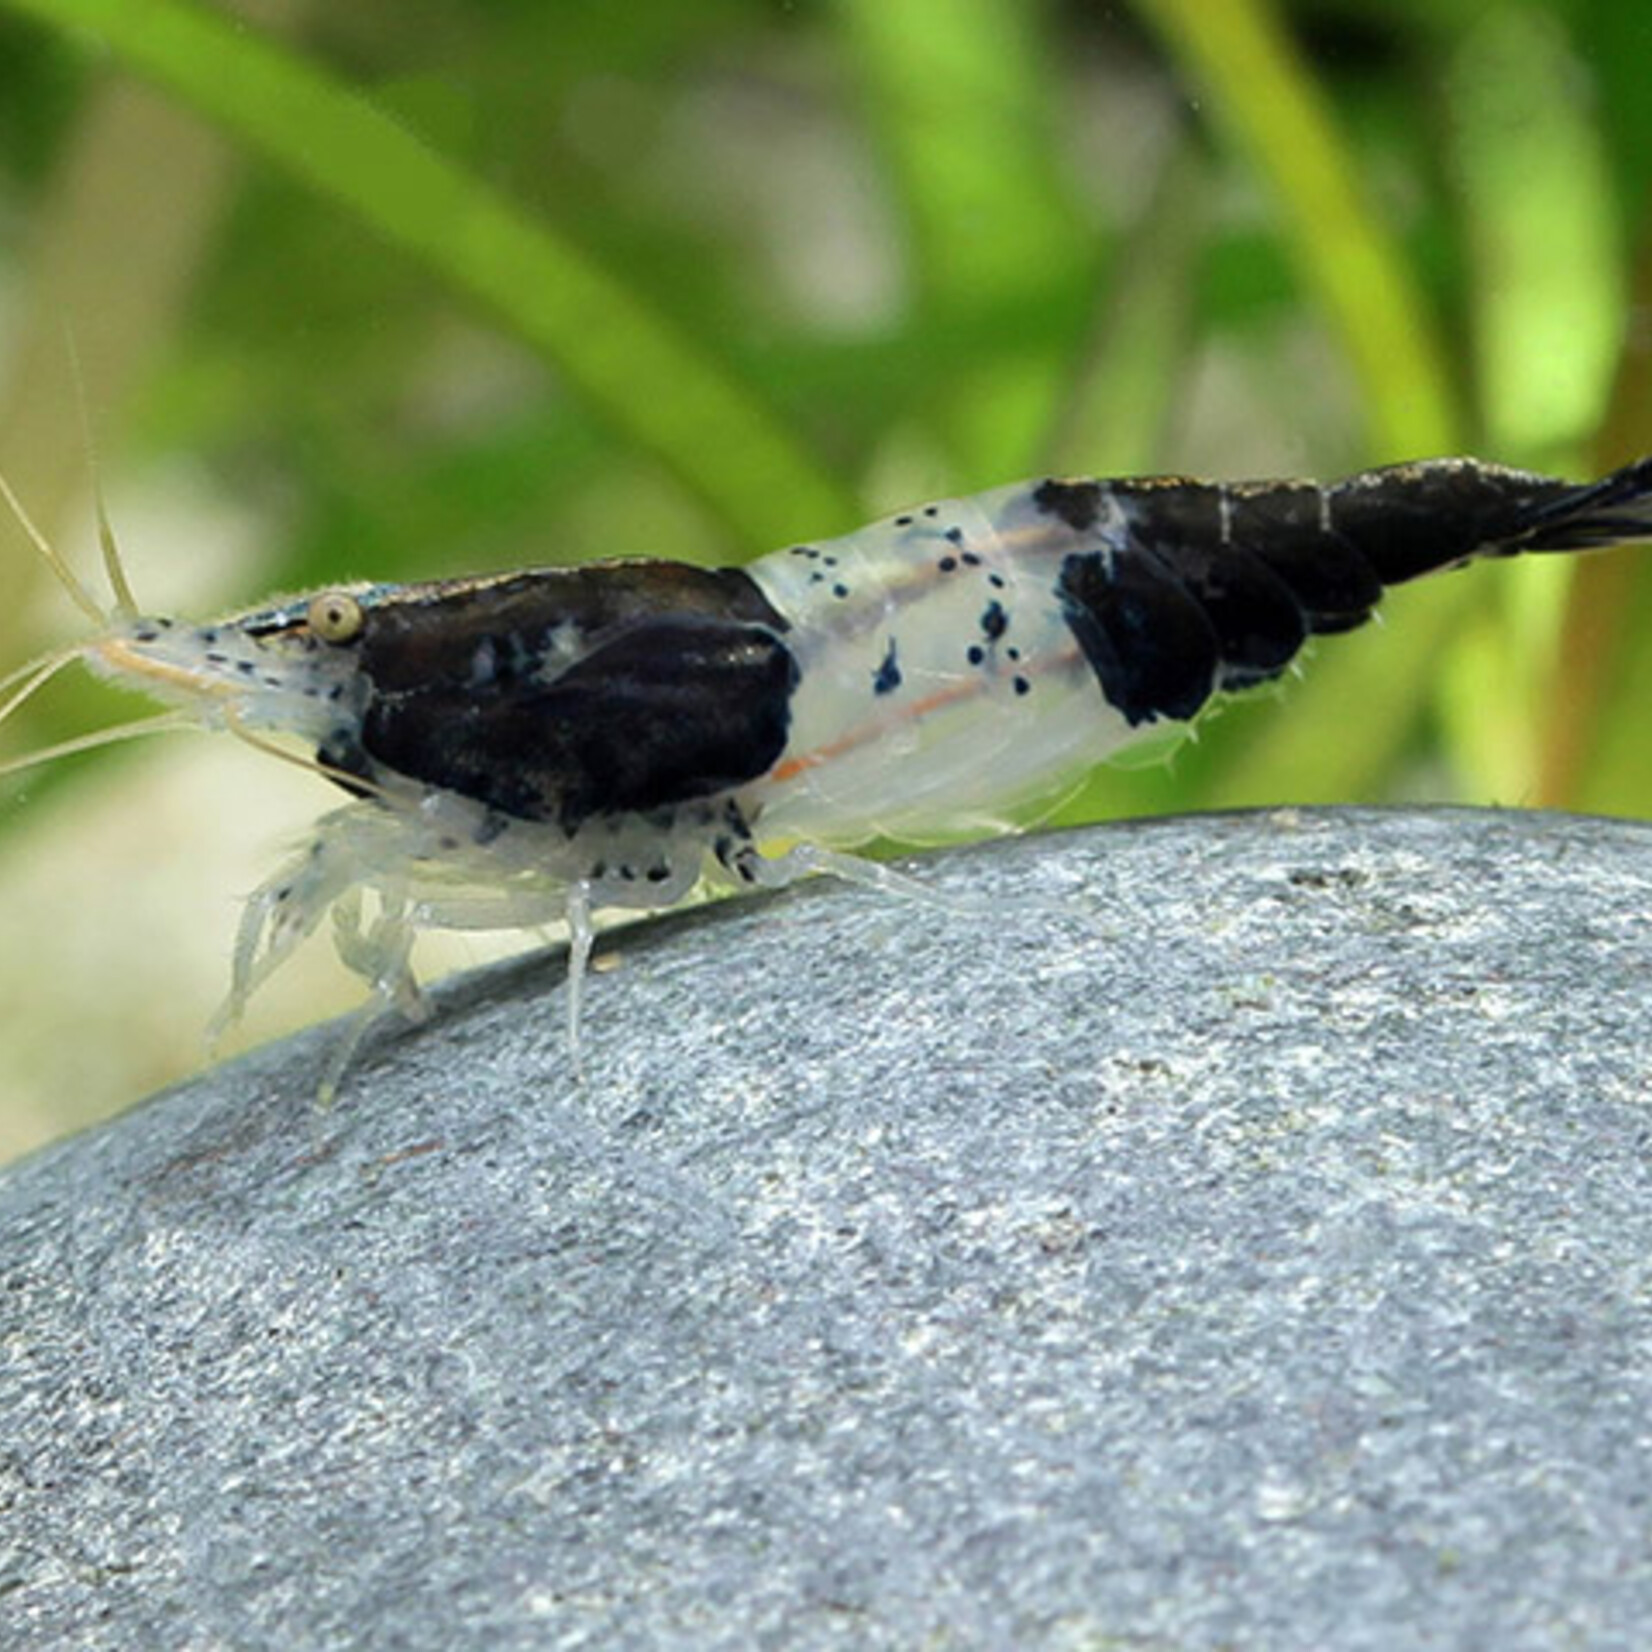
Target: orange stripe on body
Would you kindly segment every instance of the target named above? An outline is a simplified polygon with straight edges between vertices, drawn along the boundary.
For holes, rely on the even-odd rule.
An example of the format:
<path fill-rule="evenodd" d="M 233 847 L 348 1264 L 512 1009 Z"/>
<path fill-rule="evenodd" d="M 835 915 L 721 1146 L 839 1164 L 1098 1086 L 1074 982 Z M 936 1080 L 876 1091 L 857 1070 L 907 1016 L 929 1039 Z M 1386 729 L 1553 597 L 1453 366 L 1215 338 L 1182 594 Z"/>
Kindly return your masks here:
<path fill-rule="evenodd" d="M 870 742 L 900 723 L 921 719 L 932 712 L 985 693 L 989 681 L 977 678 L 936 692 L 903 708 L 899 716 L 861 725 L 838 739 L 809 752 L 783 761 L 769 772 L 768 779 L 779 782 L 788 781 Z M 1073 665 L 1080 658 L 1077 646 L 1063 650 L 1038 666 L 1023 661 L 1021 674 L 1031 677 L 1041 676 Z"/>

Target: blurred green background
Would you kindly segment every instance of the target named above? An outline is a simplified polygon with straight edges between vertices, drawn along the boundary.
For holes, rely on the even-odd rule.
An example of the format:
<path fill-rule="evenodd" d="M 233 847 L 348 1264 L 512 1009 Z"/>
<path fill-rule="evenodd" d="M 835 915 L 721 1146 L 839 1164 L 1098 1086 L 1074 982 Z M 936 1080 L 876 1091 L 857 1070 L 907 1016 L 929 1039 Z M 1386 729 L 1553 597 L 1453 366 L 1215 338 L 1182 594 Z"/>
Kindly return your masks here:
<path fill-rule="evenodd" d="M 1650 450 L 1652 10 L 1643 0 L 1134 0 L 629 0 L 256 0 L 198 8 L 161 0 L 0 0 L 0 467 L 78 567 L 94 568 L 93 461 L 144 605 L 198 614 L 340 577 L 409 578 L 628 553 L 721 562 L 838 531 L 927 495 L 972 491 L 1042 471 L 1329 475 L 1404 456 L 1457 450 L 1581 476 Z M 1223 709 L 1168 765 L 1102 771 L 1060 819 L 1307 801 L 1458 799 L 1652 813 L 1639 716 L 1652 701 L 1652 584 L 1634 556 L 1474 570 L 1397 593 L 1382 625 L 1320 647 L 1302 680 Z M 136 744 L 0 782 L 0 1156 L 84 1122 L 201 1063 L 200 1029 L 224 984 L 237 900 L 330 797 L 321 784 L 218 740 Z M 73 611 L 10 526 L 0 532 L 0 670 L 75 636 Z M 0 731 L 9 756 L 131 714 L 136 704 L 77 676 L 62 678 Z M 259 1005 L 255 1038 L 354 1000 L 320 943 Z"/>

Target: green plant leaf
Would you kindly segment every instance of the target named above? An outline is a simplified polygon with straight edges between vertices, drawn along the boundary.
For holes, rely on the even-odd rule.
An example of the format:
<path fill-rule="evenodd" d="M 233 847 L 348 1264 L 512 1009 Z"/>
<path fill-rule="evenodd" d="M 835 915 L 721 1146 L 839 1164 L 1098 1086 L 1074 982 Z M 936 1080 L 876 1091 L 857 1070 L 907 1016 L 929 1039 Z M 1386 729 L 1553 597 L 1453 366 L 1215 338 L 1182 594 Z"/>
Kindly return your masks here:
<path fill-rule="evenodd" d="M 1364 393 L 1376 457 L 1397 459 L 1454 450 L 1462 428 L 1451 383 L 1430 317 L 1316 86 L 1267 0 L 1137 0 L 1137 10 L 1154 26 L 1194 84 L 1207 91 L 1217 120 L 1249 155 L 1278 201 L 1283 233 L 1307 290 L 1317 299 L 1353 365 Z"/>
<path fill-rule="evenodd" d="M 626 285 L 546 224 L 533 219 L 310 62 L 228 18 L 181 0 L 3 0 L 6 5 L 59 29 L 86 31 L 107 46 L 117 60 L 211 119 L 243 146 L 335 202 L 535 345 L 602 417 L 660 460 L 752 551 L 783 543 L 803 520 L 815 531 L 852 525 L 859 511 L 850 493 L 800 446 L 786 425 L 704 347 L 669 324 Z"/>

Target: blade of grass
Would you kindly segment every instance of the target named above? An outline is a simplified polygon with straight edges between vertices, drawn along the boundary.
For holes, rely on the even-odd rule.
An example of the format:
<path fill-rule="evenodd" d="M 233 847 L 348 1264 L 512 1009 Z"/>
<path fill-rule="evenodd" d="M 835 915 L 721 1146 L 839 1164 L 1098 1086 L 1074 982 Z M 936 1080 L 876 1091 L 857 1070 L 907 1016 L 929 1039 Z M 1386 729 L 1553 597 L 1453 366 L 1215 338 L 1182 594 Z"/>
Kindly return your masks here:
<path fill-rule="evenodd" d="M 1453 450 L 1461 430 L 1455 396 L 1432 322 L 1403 261 L 1369 202 L 1352 160 L 1308 71 L 1267 0 L 1137 0 L 1136 10 L 1154 27 L 1192 82 L 1206 90 L 1217 119 L 1247 153 L 1278 199 L 1284 239 L 1308 289 L 1321 305 L 1357 375 L 1365 397 L 1374 457 L 1386 460 Z"/>
<path fill-rule="evenodd" d="M 1594 431 L 1609 389 L 1623 310 L 1622 252 L 1617 243 L 1612 179 L 1594 113 L 1577 88 L 1584 70 L 1558 17 L 1527 6 L 1490 10 L 1453 51 L 1444 83 L 1446 110 L 1442 124 L 1469 261 L 1469 312 L 1484 430 L 1494 454 L 1534 462 L 1550 462 Z"/>
<path fill-rule="evenodd" d="M 1556 668 L 1548 690 L 1538 795 L 1548 804 L 1619 814 L 1652 812 L 1652 766 L 1646 762 L 1646 706 L 1652 698 L 1652 550 L 1636 547 L 1580 561 L 1569 591 Z M 1633 249 L 1616 374 L 1603 423 L 1590 449 L 1595 469 L 1604 470 L 1652 450 L 1652 334 L 1641 319 L 1652 313 L 1652 197 L 1645 182 L 1652 173 L 1652 104 L 1645 87 L 1645 12 L 1641 6 L 1600 4 L 1586 7 L 1578 38 L 1589 48 L 1589 109 L 1611 146 L 1621 212 Z"/>
<path fill-rule="evenodd" d="M 908 235 L 917 291 L 927 312 L 947 323 L 1049 303 L 1051 292 L 1072 292 L 1075 272 L 1090 268 L 1097 259 L 1063 183 L 1054 140 L 1051 89 L 1059 75 L 1045 59 L 1039 9 L 1011 0 L 838 0 L 837 11 L 868 115 L 887 161 Z M 1037 463 L 1036 446 L 1048 424 L 1055 384 L 1048 356 L 1018 349 L 1006 329 L 988 358 L 947 364 L 933 376 L 935 417 L 962 476 L 1004 478 Z"/>
<path fill-rule="evenodd" d="M 1137 9 L 1159 33 L 1192 82 L 1206 91 L 1218 122 L 1249 155 L 1280 205 L 1282 239 L 1355 370 L 1364 400 L 1374 458 L 1454 451 L 1462 436 L 1457 398 L 1432 320 L 1398 250 L 1367 198 L 1354 163 L 1308 70 L 1267 0 L 1138 0 Z M 1447 581 L 1414 601 L 1402 592 L 1403 617 L 1384 631 L 1333 641 L 1309 666 L 1305 682 L 1288 687 L 1283 715 L 1236 710 L 1197 780 L 1197 803 L 1218 807 L 1370 796 L 1405 750 L 1431 688 L 1431 666 L 1473 590 Z"/>
<path fill-rule="evenodd" d="M 1586 808 L 1610 813 L 1643 813 L 1652 807 L 1652 771 L 1645 759 L 1645 712 L 1652 668 L 1635 660 L 1630 641 L 1652 637 L 1652 575 L 1646 547 L 1609 552 L 1579 563 L 1569 589 L 1555 669 L 1546 695 L 1548 708 L 1541 745 L 1538 794 L 1545 806 Z M 1592 449 L 1597 469 L 1605 470 L 1652 450 L 1652 334 L 1632 325 L 1626 329 L 1607 414 Z M 1652 204 L 1649 200 L 1632 274 L 1628 314 L 1632 317 L 1652 312 Z M 1640 657 L 1652 662 L 1652 649 Z"/>
<path fill-rule="evenodd" d="M 807 453 L 785 424 L 728 370 L 550 227 L 528 216 L 314 65 L 225 17 L 179 0 L 2 0 L 12 9 L 63 31 L 86 31 L 107 46 L 115 58 L 228 131 L 241 145 L 340 206 L 538 347 L 597 414 L 663 463 L 751 550 L 767 549 L 796 535 L 800 522 L 816 533 L 852 526 L 861 513 L 848 491 Z"/>
<path fill-rule="evenodd" d="M 1196 264 L 1206 220 L 1201 210 L 1207 168 L 1191 142 L 1184 139 L 1168 159 L 1144 215 L 1119 253 L 1114 280 L 1102 299 L 1094 325 L 1094 346 L 1080 356 L 1070 382 L 1069 399 L 1043 446 L 1046 466 L 1055 472 L 1082 475 L 1134 474 L 1161 466 L 1163 437 L 1182 374 L 1193 329 Z"/>
<path fill-rule="evenodd" d="M 91 474 L 68 336 L 97 372 L 86 391 L 101 418 L 113 417 L 173 323 L 228 198 L 235 157 L 214 135 L 145 89 L 128 83 L 100 87 L 83 104 L 70 139 L 29 224 L 28 279 L 0 398 L 0 448 L 6 474 L 28 501 L 48 540 L 57 541 L 70 506 L 84 496 Z M 0 627 L 28 618 L 24 596 L 44 571 L 38 558 L 5 556 L 0 565 Z M 169 179 L 168 212 L 151 211 L 143 199 L 158 175 Z M 112 267 L 122 271 L 118 284 L 107 279 Z"/>
<path fill-rule="evenodd" d="M 142 380 L 193 288 L 203 253 L 213 242 L 232 194 L 239 159 L 219 135 L 140 83 L 108 80 L 82 99 L 50 178 L 34 202 L 27 240 L 27 278 L 11 335 L 0 402 L 0 469 L 15 487 L 48 540 L 62 545 L 71 512 L 96 478 L 86 424 L 111 434 L 132 386 Z M 60 636 L 62 616 L 55 605 L 25 600 L 46 578 L 44 562 L 23 545 L 9 519 L 0 530 L 0 660 L 34 654 L 46 638 L 34 632 L 45 621 Z M 95 713 L 109 709 L 107 690 L 77 673 L 5 726 L 0 742 L 21 750 L 50 746 L 94 725 Z M 311 0 L 264 0 L 263 15 L 292 22 Z M 49 767 L 30 778 L 36 799 L 67 777 L 74 765 Z M 167 211 L 154 212 L 150 195 L 155 177 L 167 179 Z"/>
<path fill-rule="evenodd" d="M 1578 444 L 1598 425 L 1608 395 L 1623 310 L 1623 267 L 1609 167 L 1593 109 L 1577 92 L 1584 68 L 1559 17 L 1527 6 L 1491 9 L 1447 49 L 1442 134 L 1467 258 L 1468 314 L 1488 455 L 1561 472 L 1579 468 Z M 1524 800 L 1532 794 L 1567 587 L 1580 565 L 1567 559 L 1528 559 L 1506 570 L 1455 642 L 1440 674 L 1439 726 L 1452 767 L 1475 794 Z"/>
<path fill-rule="evenodd" d="M 1183 379 L 1194 321 L 1196 273 L 1206 219 L 1200 210 L 1208 169 L 1193 143 L 1183 140 L 1171 154 L 1144 213 L 1118 254 L 1115 279 L 1096 318 L 1094 346 L 1081 356 L 1068 401 L 1046 445 L 1050 470 L 1079 475 L 1134 474 L 1163 467 L 1163 435 Z M 1049 815 L 1051 824 L 1069 824 L 1166 812 L 1184 806 L 1196 790 L 1203 749 L 1191 740 L 1152 759 L 1111 764 L 1099 770 Z"/>

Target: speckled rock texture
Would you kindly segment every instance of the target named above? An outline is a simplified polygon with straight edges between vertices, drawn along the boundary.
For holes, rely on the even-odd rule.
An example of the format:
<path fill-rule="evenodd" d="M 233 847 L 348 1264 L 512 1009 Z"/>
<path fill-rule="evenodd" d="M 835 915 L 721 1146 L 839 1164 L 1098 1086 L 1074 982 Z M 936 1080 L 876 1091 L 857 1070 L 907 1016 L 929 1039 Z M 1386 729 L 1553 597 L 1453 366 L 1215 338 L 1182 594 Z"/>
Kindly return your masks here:
<path fill-rule="evenodd" d="M 917 875 L 979 904 L 955 911 L 826 883 L 627 930 L 589 990 L 585 1085 L 569 1078 L 558 954 L 462 980 L 417 1032 L 372 1040 L 330 1114 L 311 1105 L 328 1030 L 256 1053 L 0 1177 L 0 1647 L 29 1648 L 1027 1647 L 1528 1648 L 1644 1646 L 1652 1619 L 1652 830 L 1526 813 L 1321 811 L 1148 822 L 1005 842 L 914 862 Z"/>

